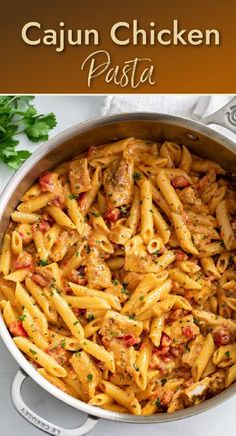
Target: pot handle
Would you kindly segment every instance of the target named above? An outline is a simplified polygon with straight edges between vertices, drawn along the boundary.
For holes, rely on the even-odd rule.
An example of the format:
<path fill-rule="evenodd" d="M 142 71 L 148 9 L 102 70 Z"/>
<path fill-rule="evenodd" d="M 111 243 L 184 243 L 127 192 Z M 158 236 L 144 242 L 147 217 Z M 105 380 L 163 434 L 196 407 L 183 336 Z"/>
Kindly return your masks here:
<path fill-rule="evenodd" d="M 228 129 L 234 133 L 235 135 L 236 133 L 236 97 L 233 98 L 233 99 L 217 111 L 204 118 L 201 119 L 200 122 L 207 125 L 210 124 L 216 124 Z"/>
<path fill-rule="evenodd" d="M 14 406 L 18 413 L 29 422 L 34 426 L 46 433 L 51 435 L 58 436 L 81 436 L 85 435 L 90 431 L 91 431 L 96 424 L 98 420 L 98 418 L 88 415 L 86 421 L 80 426 L 75 428 L 69 429 L 64 428 L 60 426 L 54 424 L 41 417 L 32 410 L 29 406 L 25 404 L 21 394 L 21 389 L 24 382 L 28 376 L 22 369 L 19 369 L 16 374 L 13 381 L 11 391 L 11 395 Z"/>

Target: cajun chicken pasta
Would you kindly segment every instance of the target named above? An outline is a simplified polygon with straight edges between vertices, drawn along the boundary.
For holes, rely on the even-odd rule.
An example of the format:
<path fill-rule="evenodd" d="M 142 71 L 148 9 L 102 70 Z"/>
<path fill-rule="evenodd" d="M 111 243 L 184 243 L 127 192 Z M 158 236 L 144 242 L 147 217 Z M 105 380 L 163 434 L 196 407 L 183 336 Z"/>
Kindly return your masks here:
<path fill-rule="evenodd" d="M 201 402 L 225 389 L 236 380 L 236 190 L 233 181 L 220 165 L 192 154 L 187 147 L 171 142 L 158 143 L 128 138 L 113 143 L 91 148 L 85 153 L 49 172 L 42 174 L 39 179 L 23 196 L 20 203 L 11 216 L 11 222 L 2 242 L 0 262 L 0 304 L 3 317 L 16 345 L 32 363 L 40 374 L 61 390 L 85 402 L 109 410 L 137 415 L 149 415 L 161 412 L 170 413 Z"/>

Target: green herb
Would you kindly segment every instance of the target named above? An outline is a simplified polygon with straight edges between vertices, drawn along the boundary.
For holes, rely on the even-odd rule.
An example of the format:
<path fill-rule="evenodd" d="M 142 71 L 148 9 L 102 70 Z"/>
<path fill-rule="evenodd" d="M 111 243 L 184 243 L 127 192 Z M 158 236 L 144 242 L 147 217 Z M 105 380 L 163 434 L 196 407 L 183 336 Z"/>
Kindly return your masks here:
<path fill-rule="evenodd" d="M 126 295 L 129 295 L 129 293 L 127 289 L 128 283 L 124 281 L 122 283 L 122 287 L 121 292 Z"/>
<path fill-rule="evenodd" d="M 133 177 L 134 180 L 140 180 L 142 178 L 142 174 L 139 172 L 134 172 Z"/>
<path fill-rule="evenodd" d="M 91 214 L 95 217 L 99 217 L 102 215 L 99 213 L 95 213 L 97 212 L 90 211 Z"/>
<path fill-rule="evenodd" d="M 34 355 L 36 355 L 38 353 L 32 349 L 28 350 Z"/>
<path fill-rule="evenodd" d="M 93 379 L 93 375 L 91 373 L 87 375 L 87 379 L 90 383 Z"/>
<path fill-rule="evenodd" d="M 32 154 L 27 150 L 21 150 L 17 151 L 16 148 L 20 141 L 16 139 L 17 135 L 24 133 L 28 139 L 34 142 L 44 141 L 48 139 L 49 131 L 56 126 L 56 119 L 54 114 L 50 113 L 46 115 L 38 114 L 37 109 L 30 102 L 35 98 L 32 96 L 0 96 L 0 160 L 1 160 L 13 169 L 15 170 Z"/>
<path fill-rule="evenodd" d="M 77 199 L 78 197 L 79 196 L 75 194 L 71 194 L 67 197 L 69 197 L 69 199 Z"/>
<path fill-rule="evenodd" d="M 189 345 L 188 342 L 184 345 L 184 348 L 187 350 L 185 351 L 190 351 Z"/>
<path fill-rule="evenodd" d="M 162 406 L 161 405 L 161 403 L 160 398 L 157 398 L 156 402 L 155 400 L 155 405 L 158 407 Z"/>
<path fill-rule="evenodd" d="M 65 338 L 64 337 L 61 341 L 61 347 L 64 348 L 65 348 L 66 342 Z"/>
<path fill-rule="evenodd" d="M 77 357 L 80 357 L 81 355 L 81 351 L 79 351 L 75 353 L 76 358 Z"/>
<path fill-rule="evenodd" d="M 25 321 L 26 317 L 27 317 L 26 314 L 24 314 L 18 317 L 18 319 L 22 321 Z"/>
<path fill-rule="evenodd" d="M 88 319 L 89 322 L 93 321 L 95 318 L 93 314 L 89 314 L 87 319 Z"/>
<path fill-rule="evenodd" d="M 168 379 L 164 378 L 162 379 L 161 380 L 161 385 L 164 386 L 166 384 L 167 380 Z"/>
<path fill-rule="evenodd" d="M 46 260 L 40 260 L 39 263 L 39 265 L 43 267 L 48 265 L 48 261 Z"/>
<path fill-rule="evenodd" d="M 228 359 L 231 357 L 230 351 L 226 351 L 225 354 Z"/>
<path fill-rule="evenodd" d="M 153 255 L 157 256 L 159 254 L 159 250 L 155 250 L 157 251 L 153 252 Z"/>
<path fill-rule="evenodd" d="M 153 214 L 153 210 L 151 209 L 149 209 L 149 212 Z"/>
<path fill-rule="evenodd" d="M 113 279 L 112 282 L 116 287 L 119 283 L 120 282 L 116 279 Z"/>
<path fill-rule="evenodd" d="M 139 298 L 140 301 L 143 301 L 144 300 L 144 296 L 142 294 Z"/>
<path fill-rule="evenodd" d="M 74 322 L 73 323 L 74 326 L 78 324 L 80 322 L 78 320 Z"/>
<path fill-rule="evenodd" d="M 126 206 L 121 206 L 120 209 L 121 212 L 124 217 L 130 216 L 129 215 L 129 211 L 128 211 Z"/>
<path fill-rule="evenodd" d="M 134 313 L 133 315 L 129 315 L 128 318 L 131 320 L 135 320 L 136 319 Z"/>

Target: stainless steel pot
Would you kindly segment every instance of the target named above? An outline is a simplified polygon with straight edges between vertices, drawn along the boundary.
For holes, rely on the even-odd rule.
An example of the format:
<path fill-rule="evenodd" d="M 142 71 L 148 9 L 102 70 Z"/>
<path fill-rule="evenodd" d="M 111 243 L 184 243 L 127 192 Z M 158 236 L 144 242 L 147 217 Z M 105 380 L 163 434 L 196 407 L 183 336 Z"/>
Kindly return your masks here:
<path fill-rule="evenodd" d="M 98 118 L 75 126 L 58 135 L 39 148 L 22 166 L 11 179 L 0 198 L 0 219 L 1 223 L 0 236 L 0 242 L 9 222 L 9 218 L 12 211 L 17 205 L 21 196 L 32 184 L 41 172 L 52 168 L 61 162 L 69 159 L 93 145 L 97 145 L 128 136 L 134 136 L 138 138 L 159 140 L 166 139 L 172 140 L 178 143 L 187 145 L 192 151 L 200 155 L 214 160 L 219 163 L 232 173 L 236 174 L 236 144 L 210 128 L 206 124 L 219 124 L 236 133 L 236 97 L 232 101 L 215 113 L 199 122 L 181 117 L 151 113 L 138 113 L 124 114 Z M 21 368 L 17 373 L 12 384 L 12 401 L 17 411 L 34 426 L 51 435 L 72 436 L 84 435 L 92 429 L 99 418 L 132 423 L 157 423 L 185 418 L 207 410 L 219 404 L 236 393 L 236 384 L 214 397 L 197 406 L 188 408 L 171 414 L 158 414 L 146 417 L 129 415 L 116 413 L 86 404 L 64 393 L 44 379 L 27 360 L 14 344 L 2 318 L 0 318 L 0 330 L 1 336 L 6 346 Z M 21 395 L 21 387 L 27 377 L 31 378 L 48 392 L 65 403 L 87 414 L 87 420 L 82 426 L 72 429 L 66 429 L 51 423 L 39 416 L 26 405 Z"/>

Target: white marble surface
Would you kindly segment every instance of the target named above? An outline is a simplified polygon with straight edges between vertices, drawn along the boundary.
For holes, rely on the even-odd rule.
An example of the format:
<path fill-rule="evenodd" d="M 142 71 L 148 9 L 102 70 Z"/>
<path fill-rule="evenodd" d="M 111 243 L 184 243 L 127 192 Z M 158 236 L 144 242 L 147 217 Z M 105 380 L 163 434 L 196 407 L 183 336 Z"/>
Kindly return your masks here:
<path fill-rule="evenodd" d="M 94 436 L 101 436 L 105 435 L 120 436 L 128 436 L 132 432 L 140 436 L 146 431 L 151 436 L 158 434 L 162 436 L 223 436 L 223 434 L 230 436 L 236 436 L 236 421 L 234 418 L 234 413 L 236 409 L 236 397 L 216 408 L 210 411 L 192 418 L 176 422 L 166 423 L 159 425 L 135 425 L 110 422 L 101 420 L 89 435 Z M 12 380 L 17 370 L 17 364 L 9 354 L 0 340 L 0 436 L 39 436 L 43 433 L 33 427 L 17 414 L 12 405 L 10 397 L 10 388 Z M 54 132 L 56 133 L 71 125 L 89 118 L 100 115 L 100 108 L 103 101 L 103 97 L 88 97 L 84 96 L 72 97 L 58 97 L 37 97 L 36 102 L 38 107 L 43 111 L 54 111 L 57 115 L 58 121 L 58 125 Z M 57 424 L 63 425 L 67 427 L 74 427 L 84 420 L 83 414 L 65 405 L 48 394 L 39 387 L 33 381 L 28 380 L 23 389 L 23 394 L 26 401 L 33 409 L 46 418 Z M 11 174 L 2 166 L 0 166 L 0 190 L 4 185 Z"/>

